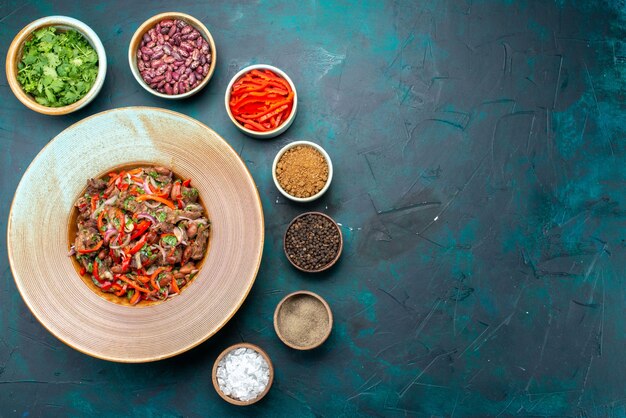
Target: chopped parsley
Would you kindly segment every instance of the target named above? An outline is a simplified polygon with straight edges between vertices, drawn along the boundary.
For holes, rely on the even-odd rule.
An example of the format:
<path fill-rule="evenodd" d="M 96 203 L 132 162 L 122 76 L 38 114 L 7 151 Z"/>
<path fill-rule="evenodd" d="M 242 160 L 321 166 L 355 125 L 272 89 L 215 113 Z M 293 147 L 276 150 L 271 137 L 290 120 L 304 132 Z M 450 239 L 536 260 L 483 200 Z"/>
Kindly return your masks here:
<path fill-rule="evenodd" d="M 187 198 L 193 198 L 198 196 L 198 190 L 195 188 L 189 188 L 182 191 L 182 195 Z"/>
<path fill-rule="evenodd" d="M 57 107 L 69 105 L 83 98 L 94 84 L 98 73 L 98 57 L 96 52 L 86 39 L 79 32 L 72 30 L 57 33 L 57 29 L 53 27 L 45 27 L 34 32 L 32 38 L 24 44 L 22 60 L 18 63 L 18 74 L 17 78 L 25 92 L 31 94 L 40 105 L 51 107 Z"/>
<path fill-rule="evenodd" d="M 172 247 L 176 246 L 178 242 L 177 238 L 173 235 L 167 235 L 162 238 L 162 240 L 163 242 L 168 245 Z"/>
<path fill-rule="evenodd" d="M 159 222 L 165 222 L 166 218 L 167 218 L 167 214 L 166 213 L 162 211 L 162 212 L 157 213 L 156 218 L 157 218 Z"/>

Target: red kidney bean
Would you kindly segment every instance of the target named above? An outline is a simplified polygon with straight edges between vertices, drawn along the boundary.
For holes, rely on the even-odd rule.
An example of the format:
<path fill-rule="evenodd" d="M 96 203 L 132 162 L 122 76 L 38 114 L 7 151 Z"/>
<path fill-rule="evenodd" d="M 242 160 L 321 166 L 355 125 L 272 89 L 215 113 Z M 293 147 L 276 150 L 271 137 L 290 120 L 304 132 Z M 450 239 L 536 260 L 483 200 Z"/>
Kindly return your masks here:
<path fill-rule="evenodd" d="M 137 51 L 137 67 L 144 81 L 154 89 L 168 95 L 182 94 L 198 86 L 208 73 L 212 59 L 210 47 L 207 41 L 198 30 L 181 20 L 175 19 L 164 19 L 146 32 L 142 37 L 141 43 Z"/>

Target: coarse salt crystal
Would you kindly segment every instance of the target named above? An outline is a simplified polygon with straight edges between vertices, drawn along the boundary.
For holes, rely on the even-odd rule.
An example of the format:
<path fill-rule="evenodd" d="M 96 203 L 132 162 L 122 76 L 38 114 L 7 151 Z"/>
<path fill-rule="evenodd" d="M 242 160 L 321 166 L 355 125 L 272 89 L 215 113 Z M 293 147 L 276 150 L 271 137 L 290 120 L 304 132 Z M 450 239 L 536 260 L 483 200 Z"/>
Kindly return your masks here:
<path fill-rule="evenodd" d="M 268 384 L 270 375 L 269 366 L 267 362 L 261 354 L 252 349 L 243 347 L 231 351 L 224 356 L 218 365 L 216 374 L 219 387 L 224 394 L 240 401 L 249 401 L 255 399 L 264 391 Z"/>

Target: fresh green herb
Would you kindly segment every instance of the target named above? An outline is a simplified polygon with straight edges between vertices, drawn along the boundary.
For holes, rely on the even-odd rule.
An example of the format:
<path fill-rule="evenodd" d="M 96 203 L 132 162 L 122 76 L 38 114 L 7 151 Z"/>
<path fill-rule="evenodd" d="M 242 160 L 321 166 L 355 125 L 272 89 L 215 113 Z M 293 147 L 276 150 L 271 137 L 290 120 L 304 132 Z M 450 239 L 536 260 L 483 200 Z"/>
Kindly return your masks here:
<path fill-rule="evenodd" d="M 178 241 L 176 237 L 172 235 L 168 235 L 162 238 L 162 239 L 164 243 L 172 247 L 177 245 Z"/>
<path fill-rule="evenodd" d="M 128 290 L 127 293 L 127 298 L 130 300 L 134 294 L 134 290 Z"/>
<path fill-rule="evenodd" d="M 126 228 L 130 228 L 133 224 L 134 226 L 134 222 L 132 218 L 126 218 L 125 225 Z"/>
<path fill-rule="evenodd" d="M 166 213 L 162 211 L 157 214 L 156 217 L 160 222 L 164 222 L 166 220 L 167 216 L 167 214 Z"/>
<path fill-rule="evenodd" d="M 93 262 L 89 262 L 89 263 L 86 270 L 88 271 L 86 272 L 92 273 L 93 271 Z"/>
<path fill-rule="evenodd" d="M 182 194 L 183 196 L 189 198 L 193 198 L 198 196 L 198 190 L 195 188 L 189 188 L 184 190 L 183 189 Z"/>
<path fill-rule="evenodd" d="M 158 177 L 158 173 L 155 171 L 151 171 L 147 174 L 151 177 L 155 179 Z"/>
<path fill-rule="evenodd" d="M 123 205 L 126 210 L 130 210 L 129 205 L 130 203 L 135 201 L 135 198 L 131 196 L 132 197 L 127 197 L 124 201 Z"/>
<path fill-rule="evenodd" d="M 17 78 L 26 93 L 32 94 L 39 104 L 50 107 L 57 107 L 69 105 L 83 98 L 94 84 L 98 73 L 98 57 L 96 52 L 86 39 L 79 33 L 73 30 L 57 33 L 57 29 L 53 27 L 46 27 L 34 32 L 32 38 L 24 44 L 22 60 L 18 64 L 18 74 Z"/>
<path fill-rule="evenodd" d="M 149 246 L 147 245 L 148 244 L 144 245 L 140 251 L 141 253 L 147 257 L 152 257 L 152 252 Z"/>

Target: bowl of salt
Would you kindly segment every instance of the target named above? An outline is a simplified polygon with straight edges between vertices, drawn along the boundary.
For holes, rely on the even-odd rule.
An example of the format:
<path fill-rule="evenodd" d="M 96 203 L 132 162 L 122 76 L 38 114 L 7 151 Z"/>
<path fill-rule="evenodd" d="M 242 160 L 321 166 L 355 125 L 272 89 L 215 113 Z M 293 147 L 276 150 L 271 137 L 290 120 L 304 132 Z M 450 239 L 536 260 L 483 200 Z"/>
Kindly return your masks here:
<path fill-rule="evenodd" d="M 222 399 L 234 405 L 243 406 L 254 404 L 263 398 L 268 392 L 273 382 L 274 370 L 270 359 L 266 352 L 256 345 L 247 343 L 239 343 L 226 348 L 217 358 L 212 369 L 212 379 L 215 390 Z"/>

